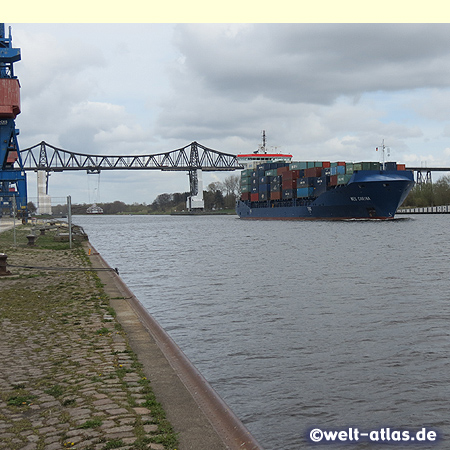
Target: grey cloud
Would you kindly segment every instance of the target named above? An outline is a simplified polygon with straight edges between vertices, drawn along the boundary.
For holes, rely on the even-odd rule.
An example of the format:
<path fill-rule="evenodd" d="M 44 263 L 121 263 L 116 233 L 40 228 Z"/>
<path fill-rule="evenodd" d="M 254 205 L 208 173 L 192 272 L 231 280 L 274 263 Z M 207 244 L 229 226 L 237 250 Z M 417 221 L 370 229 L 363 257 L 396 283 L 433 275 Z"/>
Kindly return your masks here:
<path fill-rule="evenodd" d="M 276 24 L 259 25 L 246 26 L 232 35 L 224 25 L 178 25 L 175 43 L 184 56 L 183 76 L 194 79 L 216 95 L 225 95 L 243 99 L 249 99 L 261 95 L 278 101 L 329 104 L 341 96 L 354 96 L 366 91 L 388 91 L 429 87 L 449 86 L 450 54 L 450 25 L 440 24 L 421 25 L 417 24 Z"/>

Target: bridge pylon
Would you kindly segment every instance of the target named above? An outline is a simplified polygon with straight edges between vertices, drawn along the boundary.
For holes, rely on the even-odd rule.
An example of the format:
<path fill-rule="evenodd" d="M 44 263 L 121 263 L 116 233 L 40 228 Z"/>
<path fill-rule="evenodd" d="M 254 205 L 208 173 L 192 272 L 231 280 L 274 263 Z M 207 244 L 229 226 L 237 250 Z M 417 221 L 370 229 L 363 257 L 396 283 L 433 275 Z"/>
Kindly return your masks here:
<path fill-rule="evenodd" d="M 204 208 L 203 189 L 202 172 L 200 168 L 201 166 L 199 156 L 197 143 L 192 141 L 190 152 L 190 166 L 193 168 L 189 170 L 190 192 L 190 196 L 187 197 L 186 203 L 186 207 L 188 211 L 197 210 L 203 210 Z"/>
<path fill-rule="evenodd" d="M 417 170 L 416 177 L 416 183 L 419 184 L 432 184 L 431 170 L 427 169 L 423 169 L 423 171 L 421 170 Z M 425 176 L 423 173 L 421 172 L 425 172 Z"/>

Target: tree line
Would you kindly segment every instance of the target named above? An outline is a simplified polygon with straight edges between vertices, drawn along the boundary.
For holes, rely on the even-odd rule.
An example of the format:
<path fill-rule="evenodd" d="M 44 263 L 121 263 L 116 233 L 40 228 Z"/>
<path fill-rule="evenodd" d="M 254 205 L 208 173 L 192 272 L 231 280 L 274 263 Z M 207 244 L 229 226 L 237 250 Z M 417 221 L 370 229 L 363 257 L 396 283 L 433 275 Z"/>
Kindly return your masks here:
<path fill-rule="evenodd" d="M 186 210 L 186 202 L 189 192 L 181 193 L 163 193 L 158 195 L 152 203 L 139 203 L 127 204 L 121 201 L 117 201 L 104 203 L 95 203 L 102 209 L 104 214 L 150 214 L 167 213 Z M 211 182 L 203 192 L 205 211 L 224 210 L 234 209 L 235 205 L 236 199 L 240 194 L 240 175 L 231 175 L 222 182 Z M 52 206 L 52 215 L 67 215 L 68 211 L 67 204 Z M 72 214 L 85 214 L 89 204 L 72 204 Z M 28 210 L 30 214 L 35 214 L 37 209 L 33 202 L 28 202 Z"/>
<path fill-rule="evenodd" d="M 438 206 L 450 204 L 450 176 L 444 176 L 434 183 L 430 183 L 416 184 L 405 200 L 402 206 L 409 207 L 417 207 Z"/>

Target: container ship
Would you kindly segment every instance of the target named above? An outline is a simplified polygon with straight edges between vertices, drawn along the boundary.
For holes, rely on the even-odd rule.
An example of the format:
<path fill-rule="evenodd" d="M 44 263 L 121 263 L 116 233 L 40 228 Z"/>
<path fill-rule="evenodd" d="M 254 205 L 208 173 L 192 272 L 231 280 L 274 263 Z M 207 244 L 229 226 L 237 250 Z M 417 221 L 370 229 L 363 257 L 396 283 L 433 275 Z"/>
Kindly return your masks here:
<path fill-rule="evenodd" d="M 241 172 L 241 195 L 236 204 L 236 213 L 242 219 L 271 219 L 302 220 L 315 219 L 330 220 L 359 219 L 393 219 L 398 208 L 402 203 L 414 185 L 413 171 L 406 170 L 405 165 L 394 162 L 360 162 L 354 163 L 322 161 L 292 161 L 292 155 L 266 153 L 264 144 L 260 150 L 252 154 L 238 155 L 238 159 L 249 167 Z"/>

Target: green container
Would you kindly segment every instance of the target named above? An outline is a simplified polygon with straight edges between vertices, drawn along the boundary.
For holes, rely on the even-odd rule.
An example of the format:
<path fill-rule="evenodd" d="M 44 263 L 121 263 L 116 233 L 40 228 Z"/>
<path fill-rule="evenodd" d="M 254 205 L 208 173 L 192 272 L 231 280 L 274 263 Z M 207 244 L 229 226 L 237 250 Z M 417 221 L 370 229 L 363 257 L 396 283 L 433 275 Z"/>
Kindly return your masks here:
<path fill-rule="evenodd" d="M 265 171 L 265 175 L 266 177 L 268 176 L 270 177 L 277 176 L 277 169 L 272 169 Z"/>
<path fill-rule="evenodd" d="M 251 192 L 251 188 L 250 185 L 241 185 L 241 193 L 244 193 Z"/>
<path fill-rule="evenodd" d="M 331 162 L 330 168 L 331 167 L 336 167 L 337 166 L 337 162 Z"/>
<path fill-rule="evenodd" d="M 318 161 L 314 162 L 314 167 L 322 167 L 323 165 L 322 161 Z"/>
<path fill-rule="evenodd" d="M 361 162 L 357 163 L 354 163 L 353 166 L 353 170 L 356 171 L 363 170 L 363 163 Z"/>
<path fill-rule="evenodd" d="M 342 175 L 338 175 L 337 178 L 337 184 L 340 185 L 347 184 L 350 179 L 352 175 L 346 174 Z"/>
<path fill-rule="evenodd" d="M 307 164 L 307 168 L 314 168 L 315 166 L 315 162 L 308 161 Z"/>
<path fill-rule="evenodd" d="M 351 174 L 349 175 L 353 174 L 354 166 L 354 164 L 352 163 L 346 163 L 346 174 Z"/>
<path fill-rule="evenodd" d="M 362 162 L 357 164 L 361 164 L 361 169 L 358 169 L 354 168 L 354 170 L 372 170 L 370 171 L 376 170 L 380 170 L 380 163 L 378 162 Z M 357 165 L 356 163 L 355 165 Z"/>
<path fill-rule="evenodd" d="M 302 170 L 308 168 L 307 166 L 307 162 L 301 161 L 303 162 L 294 162 L 289 165 L 289 170 Z"/>

